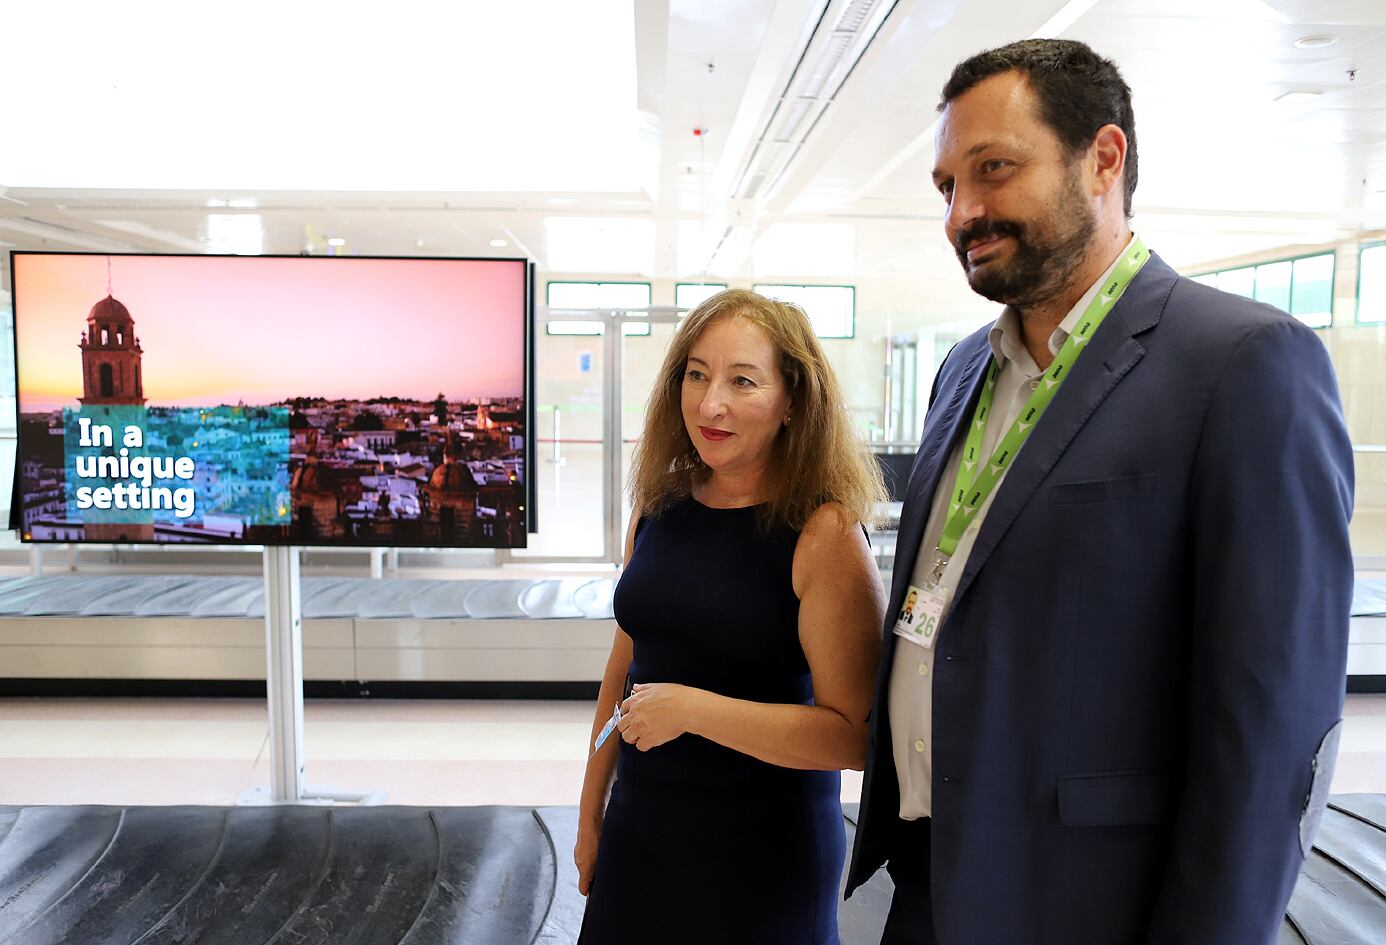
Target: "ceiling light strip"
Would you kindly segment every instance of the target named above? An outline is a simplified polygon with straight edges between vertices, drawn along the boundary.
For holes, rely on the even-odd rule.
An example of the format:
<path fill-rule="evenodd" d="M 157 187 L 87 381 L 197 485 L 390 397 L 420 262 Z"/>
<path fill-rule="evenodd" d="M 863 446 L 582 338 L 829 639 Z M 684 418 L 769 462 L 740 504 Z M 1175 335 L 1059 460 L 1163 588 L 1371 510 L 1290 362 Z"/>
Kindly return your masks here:
<path fill-rule="evenodd" d="M 761 178 L 761 186 L 738 193 L 739 196 L 768 198 L 780 185 L 804 146 L 863 58 L 898 5 L 898 0 L 892 0 L 876 18 L 869 35 L 863 36 L 860 29 L 870 22 L 879 9 L 877 0 L 854 0 L 841 13 L 828 40 L 819 46 L 809 74 L 810 83 L 817 79 L 821 87 L 811 96 L 806 89 L 796 93 L 797 98 L 811 100 L 807 106 L 796 112 L 792 126 L 782 130 L 775 140 L 789 146 L 767 159 L 764 169 L 751 179 Z M 839 71 L 842 75 L 833 82 L 826 95 L 822 94 L 833 74 Z M 813 116 L 801 133 L 799 129 L 809 114 Z M 755 153 L 748 162 L 748 170 L 755 168 Z M 787 86 L 782 101 L 790 97 L 793 88 Z M 850 39 L 843 41 L 843 37 L 857 38 L 858 42 L 853 46 Z M 840 68 L 844 62 L 849 63 L 844 71 Z M 852 24 L 850 28 L 842 28 L 844 23 Z M 814 44 L 811 38 L 806 51 Z"/>

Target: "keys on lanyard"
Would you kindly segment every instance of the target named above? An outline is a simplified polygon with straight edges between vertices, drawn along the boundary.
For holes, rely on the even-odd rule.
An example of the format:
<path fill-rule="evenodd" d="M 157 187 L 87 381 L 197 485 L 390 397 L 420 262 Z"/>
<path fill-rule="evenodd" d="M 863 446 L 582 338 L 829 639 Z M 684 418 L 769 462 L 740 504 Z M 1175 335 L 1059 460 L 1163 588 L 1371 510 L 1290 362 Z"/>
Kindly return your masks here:
<path fill-rule="evenodd" d="M 595 755 L 616 728 L 621 718 L 620 706 L 619 702 L 615 707 L 612 716 L 604 725 L 596 739 L 592 755 Z"/>
<path fill-rule="evenodd" d="M 628 673 L 623 686 L 622 699 L 615 706 L 612 717 L 606 722 L 600 731 L 589 759 L 599 751 L 605 742 L 616 729 L 622 717 L 620 707 L 622 702 L 629 697 L 631 689 L 631 681 Z"/>

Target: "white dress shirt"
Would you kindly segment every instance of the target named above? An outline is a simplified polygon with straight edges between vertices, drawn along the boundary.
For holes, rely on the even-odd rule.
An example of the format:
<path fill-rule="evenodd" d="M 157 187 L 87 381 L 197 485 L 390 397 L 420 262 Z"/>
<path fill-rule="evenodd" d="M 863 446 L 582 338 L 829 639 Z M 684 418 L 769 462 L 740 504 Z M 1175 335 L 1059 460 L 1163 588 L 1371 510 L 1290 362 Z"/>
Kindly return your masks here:
<path fill-rule="evenodd" d="M 935 658 L 947 629 L 946 620 L 951 600 L 991 504 L 1005 482 L 1005 472 L 964 532 L 939 581 L 947 596 L 943 623 L 931 649 L 900 639 L 896 641 L 888 692 L 888 708 L 892 738 L 892 753 L 900 788 L 900 818 L 910 820 L 931 816 L 932 786 L 932 682 Z M 1018 314 L 1008 305 L 989 331 L 989 343 L 1001 366 L 994 395 L 993 408 L 984 433 L 982 456 L 990 457 L 1023 408 L 1044 373 L 1025 346 Z M 953 448 L 934 496 L 919 552 L 909 584 L 922 589 L 934 567 L 939 541 L 947 519 L 948 501 L 960 466 L 963 438 Z M 1050 354 L 1056 356 L 1100 288 L 1114 272 L 1124 249 L 1069 312 L 1047 340 Z"/>

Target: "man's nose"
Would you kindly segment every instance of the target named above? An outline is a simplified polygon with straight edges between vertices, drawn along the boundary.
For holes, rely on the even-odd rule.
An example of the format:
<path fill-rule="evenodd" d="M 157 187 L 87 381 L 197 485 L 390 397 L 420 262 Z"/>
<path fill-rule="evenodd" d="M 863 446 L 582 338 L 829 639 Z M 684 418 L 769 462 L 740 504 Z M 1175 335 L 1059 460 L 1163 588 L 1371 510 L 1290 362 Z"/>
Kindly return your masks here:
<path fill-rule="evenodd" d="M 973 190 L 955 183 L 945 216 L 945 231 L 950 242 L 956 247 L 957 235 L 983 216 L 985 211 L 982 202 Z"/>

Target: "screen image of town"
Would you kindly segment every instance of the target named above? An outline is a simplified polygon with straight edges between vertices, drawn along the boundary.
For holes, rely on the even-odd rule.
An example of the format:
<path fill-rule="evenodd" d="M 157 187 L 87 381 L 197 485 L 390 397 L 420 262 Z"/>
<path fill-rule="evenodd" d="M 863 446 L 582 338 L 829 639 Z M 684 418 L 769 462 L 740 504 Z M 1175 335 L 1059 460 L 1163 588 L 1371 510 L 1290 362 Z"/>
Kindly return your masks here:
<path fill-rule="evenodd" d="M 18 503 L 11 519 L 27 542 L 268 544 L 433 547 L 524 547 L 526 537 L 527 275 L 524 260 L 66 254 L 12 253 L 19 434 L 17 456 Z"/>

